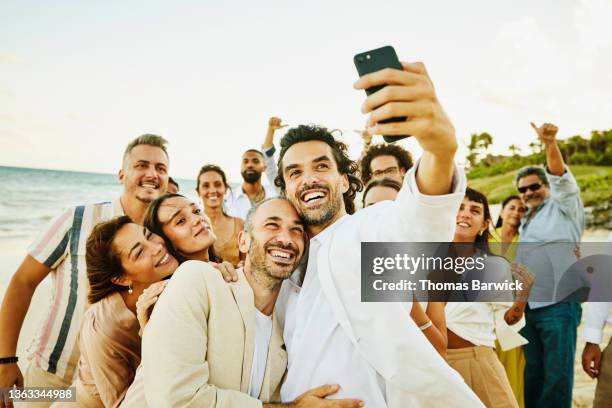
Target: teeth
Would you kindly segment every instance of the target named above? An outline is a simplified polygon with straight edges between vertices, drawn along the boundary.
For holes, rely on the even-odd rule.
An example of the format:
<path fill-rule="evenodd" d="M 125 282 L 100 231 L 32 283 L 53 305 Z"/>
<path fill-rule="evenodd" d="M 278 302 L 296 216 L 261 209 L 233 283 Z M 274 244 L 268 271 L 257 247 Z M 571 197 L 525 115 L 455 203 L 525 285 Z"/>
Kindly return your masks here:
<path fill-rule="evenodd" d="M 272 256 L 277 257 L 286 258 L 284 259 L 289 259 L 290 257 L 290 255 L 284 252 L 278 251 L 274 251 L 274 250 L 270 252 Z"/>
<path fill-rule="evenodd" d="M 166 263 L 167 262 L 169 257 L 168 253 L 166 253 L 159 262 L 158 265 L 162 265 Z"/>
<path fill-rule="evenodd" d="M 157 188 L 157 185 L 152 183 L 142 183 L 141 185 L 142 187 L 151 188 Z"/>
<path fill-rule="evenodd" d="M 469 224 L 461 222 L 462 223 L 458 223 L 457 225 L 463 227 L 469 227 Z"/>
<path fill-rule="evenodd" d="M 306 201 L 310 201 L 311 199 L 315 199 L 324 197 L 324 194 L 321 192 L 312 192 L 314 193 L 309 193 L 304 196 L 304 200 Z"/>

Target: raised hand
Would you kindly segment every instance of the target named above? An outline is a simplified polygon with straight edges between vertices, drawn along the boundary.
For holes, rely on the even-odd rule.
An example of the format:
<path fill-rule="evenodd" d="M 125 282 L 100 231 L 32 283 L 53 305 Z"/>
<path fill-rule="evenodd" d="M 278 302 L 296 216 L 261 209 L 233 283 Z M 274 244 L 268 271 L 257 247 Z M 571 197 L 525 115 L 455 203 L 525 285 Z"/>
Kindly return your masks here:
<path fill-rule="evenodd" d="M 363 143 L 365 146 L 369 146 L 371 143 L 373 135 L 368 132 L 368 131 L 364 129 L 365 130 L 354 130 L 354 132 L 360 135 L 363 141 Z"/>
<path fill-rule="evenodd" d="M 530 124 L 537 134 L 540 140 L 546 145 L 548 145 L 552 143 L 556 143 L 556 135 L 558 131 L 558 127 L 556 125 L 549 123 L 543 123 L 540 127 L 536 126 L 532 121 Z"/>
<path fill-rule="evenodd" d="M 382 134 L 392 136 L 411 135 L 415 137 L 424 150 L 433 154 L 437 157 L 452 158 L 457 148 L 457 144 L 454 127 L 438 101 L 432 82 L 423 63 L 408 63 L 402 62 L 403 70 L 399 70 L 387 68 L 361 77 L 353 86 L 357 89 L 365 89 L 379 85 L 387 85 L 382 89 L 368 96 L 361 109 L 363 113 L 369 113 L 367 132 L 371 134 Z M 403 116 L 407 117 L 407 121 L 382 124 L 378 123 L 386 119 Z"/>
<path fill-rule="evenodd" d="M 139 297 L 136 304 L 137 314 L 137 318 L 140 325 L 140 329 L 139 333 L 141 337 L 145 327 L 149 320 L 153 307 L 169 281 L 164 280 L 164 281 L 157 282 L 152 284 L 146 289 L 143 292 Z"/>
<path fill-rule="evenodd" d="M 269 120 L 268 125 L 269 129 L 276 130 L 289 126 L 286 124 L 282 124 L 282 119 L 281 119 L 277 117 L 270 117 Z"/>

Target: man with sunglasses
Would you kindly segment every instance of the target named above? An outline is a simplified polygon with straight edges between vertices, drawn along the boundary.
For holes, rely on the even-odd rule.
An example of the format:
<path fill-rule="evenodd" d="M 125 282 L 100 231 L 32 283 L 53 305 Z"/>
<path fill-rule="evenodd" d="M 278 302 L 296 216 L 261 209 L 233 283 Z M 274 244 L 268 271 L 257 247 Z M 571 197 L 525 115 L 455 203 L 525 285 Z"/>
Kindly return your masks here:
<path fill-rule="evenodd" d="M 556 140 L 558 128 L 554 125 L 546 123 L 539 127 L 531 123 L 543 144 L 546 156 L 546 168 L 528 166 L 521 169 L 516 176 L 516 184 L 521 198 L 528 208 L 520 227 L 520 243 L 530 243 L 519 248 L 517 261 L 526 264 L 536 277 L 526 312 L 526 324 L 521 333 L 529 342 L 524 348 L 526 360 L 525 377 L 525 407 L 572 407 L 573 369 L 576 346 L 577 328 L 581 318 L 581 307 L 579 303 L 567 303 L 559 301 L 560 297 L 555 295 L 555 289 L 562 275 L 577 259 L 574 251 L 560 250 L 561 246 L 568 249 L 571 245 L 558 243 L 579 243 L 584 229 L 584 208 L 580 198 L 580 190 L 573 175 L 565 164 Z"/>

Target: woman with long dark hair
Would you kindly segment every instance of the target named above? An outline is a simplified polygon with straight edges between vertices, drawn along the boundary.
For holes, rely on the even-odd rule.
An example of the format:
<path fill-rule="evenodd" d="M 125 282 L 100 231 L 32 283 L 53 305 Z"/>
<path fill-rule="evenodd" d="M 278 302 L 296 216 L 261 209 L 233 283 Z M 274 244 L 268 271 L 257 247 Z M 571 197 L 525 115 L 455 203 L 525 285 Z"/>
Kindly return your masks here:
<path fill-rule="evenodd" d="M 208 262 L 221 262 L 214 249 L 214 243 L 217 239 L 212 227 L 212 223 L 205 213 L 194 202 L 179 194 L 166 194 L 153 201 L 150 205 L 145 216 L 144 224 L 149 230 L 163 238 L 170 253 L 181 263 L 187 260 L 196 260 Z"/>
<path fill-rule="evenodd" d="M 243 257 L 238 248 L 238 235 L 244 226 L 244 221 L 240 218 L 230 216 L 225 213 L 223 206 L 226 193 L 230 187 L 227 181 L 225 173 L 218 165 L 209 164 L 202 167 L 199 172 L 197 179 L 197 185 L 196 190 L 201 200 L 205 213 L 211 221 L 217 239 L 214 245 L 215 252 L 219 257 L 235 266 L 240 262 Z"/>
<path fill-rule="evenodd" d="M 75 383 L 78 407 L 117 407 L 122 401 L 134 377 L 141 358 L 141 342 L 140 333 L 149 318 L 146 314 L 147 307 L 142 308 L 142 302 L 153 303 L 164 288 L 167 278 L 172 275 L 178 266 L 177 260 L 170 254 L 165 245 L 163 239 L 131 221 L 128 216 L 122 216 L 95 226 L 87 241 L 86 250 L 86 259 L 89 288 L 88 300 L 91 305 L 83 317 L 80 333 L 80 356 Z M 67 403 L 54 403 L 53 407 L 68 406 Z"/>
<path fill-rule="evenodd" d="M 449 302 L 445 309 L 448 339 L 447 362 L 460 373 L 467 383 L 487 407 L 519 407 L 510 385 L 507 376 L 494 350 L 496 338 L 506 345 L 524 341 L 516 332 L 507 326 L 520 322 L 515 309 L 526 301 L 534 277 L 522 266 L 510 263 L 503 258 L 491 253 L 488 243 L 489 236 L 488 231 L 491 218 L 487 199 L 483 194 L 468 187 L 466 193 L 457 215 L 454 241 L 457 257 L 480 257 L 485 259 L 485 274 L 496 274 L 495 280 L 517 280 L 523 283 L 523 290 L 516 293 L 517 301 L 513 303 L 505 300 L 489 299 L 485 302 L 480 301 L 464 302 Z M 469 281 L 471 271 L 465 271 L 465 278 Z"/>

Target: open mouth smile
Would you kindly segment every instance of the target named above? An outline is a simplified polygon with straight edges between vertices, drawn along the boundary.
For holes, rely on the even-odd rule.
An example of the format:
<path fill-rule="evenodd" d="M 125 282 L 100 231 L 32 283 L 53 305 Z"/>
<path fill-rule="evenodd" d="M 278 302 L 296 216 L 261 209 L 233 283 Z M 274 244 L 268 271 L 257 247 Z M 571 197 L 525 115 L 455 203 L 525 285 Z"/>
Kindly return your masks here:
<path fill-rule="evenodd" d="M 285 265 L 292 265 L 296 255 L 294 251 L 277 248 L 272 248 L 267 250 L 267 255 L 276 263 L 284 264 Z"/>
<path fill-rule="evenodd" d="M 300 195 L 300 200 L 308 206 L 315 206 L 322 203 L 326 199 L 328 195 L 327 191 L 323 189 L 315 189 L 317 190 L 312 189 L 306 191 Z"/>

